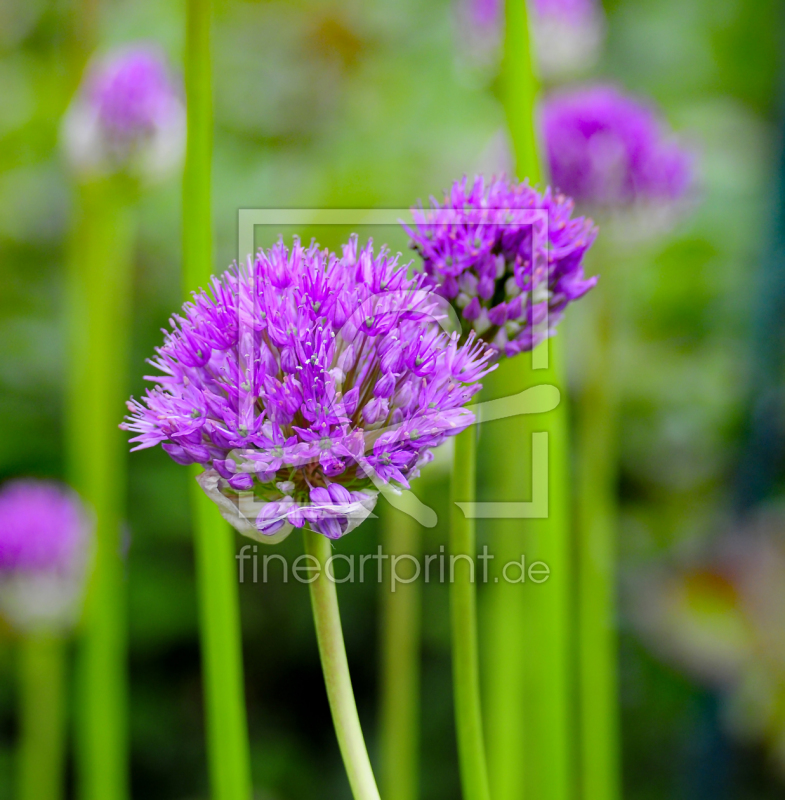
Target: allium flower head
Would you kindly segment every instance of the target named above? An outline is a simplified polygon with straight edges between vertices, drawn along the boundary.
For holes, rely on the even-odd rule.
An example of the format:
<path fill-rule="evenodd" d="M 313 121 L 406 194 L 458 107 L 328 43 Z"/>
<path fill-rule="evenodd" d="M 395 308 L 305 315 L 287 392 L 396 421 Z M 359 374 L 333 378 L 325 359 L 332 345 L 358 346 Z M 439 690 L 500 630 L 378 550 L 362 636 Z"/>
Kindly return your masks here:
<path fill-rule="evenodd" d="M 656 111 L 648 104 L 622 93 L 612 86 L 599 85 L 557 93 L 546 100 L 543 106 L 544 133 L 552 182 L 582 205 L 613 210 L 637 204 L 671 204 L 684 196 L 692 182 L 692 160 L 689 153 L 675 140 Z"/>
<path fill-rule="evenodd" d="M 604 21 L 598 0 L 536 0 L 532 5 L 531 23 L 537 59 L 541 73 L 547 80 L 569 76 L 592 65 L 598 56 L 604 33 Z"/>
<path fill-rule="evenodd" d="M 208 469 L 199 477 L 203 488 L 237 530 L 261 541 L 276 541 L 304 524 L 334 539 L 357 526 L 373 509 L 378 489 L 386 484 L 406 488 L 434 447 L 471 424 L 474 416 L 464 406 L 479 389 L 478 379 L 488 372 L 491 351 L 472 337 L 463 344 L 441 329 L 446 305 L 441 297 L 423 288 L 424 275 L 407 278 L 406 269 L 384 249 L 375 255 L 371 243 L 360 250 L 355 236 L 339 257 L 313 244 L 305 249 L 296 239 L 291 250 L 282 242 L 213 280 L 209 291 L 200 291 L 171 321 L 171 329 L 152 363 L 163 375 L 148 378 L 157 384 L 143 399 L 129 402 L 130 417 L 122 427 L 135 433 L 136 450 L 159 444 L 178 464 L 200 463 Z"/>
<path fill-rule="evenodd" d="M 66 152 L 74 168 L 81 174 L 88 176 L 122 172 L 149 179 L 155 179 L 177 167 L 181 161 L 185 142 L 185 114 L 179 85 L 173 76 L 163 55 L 153 46 L 142 44 L 114 52 L 92 64 L 65 118 L 63 136 Z"/>
<path fill-rule="evenodd" d="M 39 624 L 59 627 L 74 622 L 82 593 L 84 574 L 90 548 L 91 526 L 86 513 L 76 495 L 58 484 L 40 481 L 20 480 L 5 485 L 0 492 L 0 608 L 13 624 L 23 628 Z"/>
<path fill-rule="evenodd" d="M 413 208 L 414 228 L 406 227 L 412 246 L 423 258 L 425 274 L 435 290 L 461 310 L 464 336 L 476 336 L 490 344 L 496 353 L 510 357 L 531 349 L 553 333 L 568 304 L 580 298 L 596 284 L 596 278 L 585 279 L 583 272 L 583 257 L 595 239 L 596 231 L 591 220 L 582 217 L 572 218 L 573 204 L 571 200 L 548 189 L 542 195 L 526 183 L 517 183 L 504 178 L 492 179 L 486 186 L 481 176 L 471 183 L 465 178 L 455 183 L 441 204 L 433 198 L 431 209 Z"/>

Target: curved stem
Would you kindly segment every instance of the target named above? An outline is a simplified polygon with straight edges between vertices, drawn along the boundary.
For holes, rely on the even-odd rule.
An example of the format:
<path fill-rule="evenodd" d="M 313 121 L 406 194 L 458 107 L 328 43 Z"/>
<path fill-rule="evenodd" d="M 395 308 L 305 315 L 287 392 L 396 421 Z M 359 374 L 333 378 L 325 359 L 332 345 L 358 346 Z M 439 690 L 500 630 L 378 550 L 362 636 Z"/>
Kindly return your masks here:
<path fill-rule="evenodd" d="M 416 800 L 419 795 L 420 687 L 420 646 L 422 586 L 418 579 L 408 583 L 397 583 L 393 592 L 390 582 L 384 582 L 381 588 L 382 615 L 381 736 L 382 770 L 382 787 L 385 800 Z M 418 523 L 410 516 L 386 504 L 381 513 L 383 532 L 384 551 L 391 556 L 411 556 L 418 558 L 421 551 L 421 533 Z"/>
<path fill-rule="evenodd" d="M 355 800 L 379 800 L 379 793 L 376 785 L 361 728 L 352 687 L 342 631 L 335 583 L 327 575 L 327 563 L 331 556 L 331 544 L 327 538 L 310 530 L 304 530 L 305 551 L 318 562 L 318 570 L 310 582 L 310 594 L 319 650 L 327 693 L 337 737 L 349 781 Z"/>
<path fill-rule="evenodd" d="M 476 538 L 474 520 L 466 518 L 455 502 L 472 502 L 475 496 L 476 452 L 476 427 L 472 426 L 455 437 L 454 462 L 451 489 L 450 570 L 450 595 L 453 659 L 453 672 L 456 727 L 463 800 L 489 800 L 490 796 L 482 724 L 480 690 L 475 572 Z"/>
<path fill-rule="evenodd" d="M 65 642 L 54 634 L 30 634 L 20 641 L 20 661 L 21 737 L 19 759 L 19 779 L 17 794 L 18 800 L 60 800 L 64 795 L 65 720 L 64 698 L 65 684 Z"/>

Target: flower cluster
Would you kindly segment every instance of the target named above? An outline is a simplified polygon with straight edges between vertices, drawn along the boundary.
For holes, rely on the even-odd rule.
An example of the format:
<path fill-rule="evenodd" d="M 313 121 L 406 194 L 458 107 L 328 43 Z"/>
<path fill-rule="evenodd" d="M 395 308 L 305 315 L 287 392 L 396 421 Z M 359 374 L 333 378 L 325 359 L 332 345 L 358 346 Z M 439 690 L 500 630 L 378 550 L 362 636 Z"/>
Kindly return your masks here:
<path fill-rule="evenodd" d="M 692 160 L 689 153 L 672 138 L 660 117 L 650 105 L 622 93 L 612 86 L 599 85 L 557 93 L 546 100 L 543 106 L 544 133 L 551 176 L 554 185 L 574 198 L 576 202 L 594 207 L 616 209 L 638 203 L 671 203 L 684 196 L 692 182 Z"/>
<path fill-rule="evenodd" d="M 76 495 L 57 484 L 30 480 L 21 480 L 7 484 L 0 492 L 0 607 L 12 623 L 23 628 L 35 624 L 59 625 L 73 621 L 83 589 L 83 580 L 92 531 L 87 516 Z"/>
<path fill-rule="evenodd" d="M 486 185 L 480 176 L 471 183 L 465 178 L 455 183 L 441 204 L 433 199 L 431 209 L 413 208 L 414 228 L 405 227 L 411 238 L 411 246 L 422 256 L 425 275 L 436 291 L 461 310 L 464 336 L 477 336 L 491 345 L 495 352 L 509 357 L 531 349 L 553 333 L 567 305 L 582 296 L 596 284 L 596 278 L 586 279 L 583 273 L 583 257 L 595 239 L 596 231 L 590 219 L 572 218 L 573 204 L 569 198 L 546 190 L 542 195 L 527 184 L 498 178 Z"/>
<path fill-rule="evenodd" d="M 158 384 L 139 402 L 131 400 L 125 429 L 136 432 L 136 449 L 159 445 L 179 464 L 199 463 L 209 468 L 199 477 L 201 485 L 236 529 L 261 541 L 281 538 L 303 524 L 334 539 L 354 528 L 374 508 L 376 489 L 389 484 L 405 487 L 438 444 L 472 424 L 473 414 L 463 407 L 481 386 L 476 382 L 489 371 L 490 349 L 471 338 L 464 343 L 442 329 L 446 312 L 444 300 L 424 287 L 424 275 L 407 278 L 407 270 L 383 249 L 376 255 L 370 242 L 360 250 L 356 235 L 338 256 L 313 244 L 305 249 L 296 239 L 291 250 L 281 242 L 212 280 L 211 291 L 200 291 L 171 322 L 171 329 L 152 363 L 163 375 L 148 378 Z"/>
<path fill-rule="evenodd" d="M 64 121 L 63 135 L 66 152 L 73 166 L 80 174 L 88 176 L 124 172 L 145 178 L 156 178 L 178 166 L 183 154 L 185 139 L 185 113 L 178 84 L 174 79 L 164 58 L 155 48 L 147 45 L 139 45 L 111 54 L 92 65 Z"/>
<path fill-rule="evenodd" d="M 532 7 L 532 26 L 537 59 L 541 72 L 545 78 L 560 78 L 573 74 L 590 66 L 597 58 L 604 35 L 604 22 L 600 6 L 596 0 L 535 0 Z"/>

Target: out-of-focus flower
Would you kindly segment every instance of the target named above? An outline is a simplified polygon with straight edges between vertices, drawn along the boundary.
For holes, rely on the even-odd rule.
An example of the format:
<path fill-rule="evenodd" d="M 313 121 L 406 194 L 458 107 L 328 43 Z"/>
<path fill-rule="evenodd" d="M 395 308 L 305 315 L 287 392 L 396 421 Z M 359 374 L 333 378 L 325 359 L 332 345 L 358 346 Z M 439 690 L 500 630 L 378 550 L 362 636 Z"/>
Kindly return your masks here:
<path fill-rule="evenodd" d="M 572 197 L 583 208 L 598 209 L 597 213 L 611 212 L 636 206 L 655 207 L 672 207 L 686 195 L 693 182 L 692 155 L 675 139 L 660 116 L 650 104 L 625 94 L 610 85 L 595 85 L 555 93 L 544 101 L 542 110 L 543 128 L 551 179 L 555 186 Z"/>
<path fill-rule="evenodd" d="M 59 629 L 74 624 L 79 613 L 92 535 L 92 525 L 76 494 L 57 484 L 43 481 L 19 480 L 5 485 L 0 492 L 0 610 L 10 623 L 21 630 L 41 627 Z"/>
<path fill-rule="evenodd" d="M 455 183 L 441 204 L 433 198 L 430 209 L 413 208 L 414 228 L 405 227 L 411 238 L 411 245 L 423 258 L 425 275 L 439 293 L 460 309 L 464 336 L 476 336 L 490 344 L 496 353 L 510 357 L 532 348 L 553 334 L 568 304 L 580 298 L 596 284 L 596 278 L 585 279 L 583 271 L 583 258 L 595 239 L 596 231 L 591 220 L 582 217 L 572 218 L 573 200 L 547 189 L 542 195 L 527 184 L 510 181 L 504 178 L 492 179 L 486 186 L 481 176 L 471 183 L 465 178 Z"/>
<path fill-rule="evenodd" d="M 163 55 L 152 45 L 140 44 L 108 54 L 91 65 L 64 119 L 62 135 L 65 152 L 74 170 L 82 177 L 124 173 L 146 180 L 157 180 L 175 170 L 181 162 L 185 144 L 185 112 L 179 84 L 175 79 Z"/>
<path fill-rule="evenodd" d="M 604 35 L 604 18 L 597 0 L 534 0 L 531 4 L 531 24 L 538 65 L 544 80 L 556 80 L 573 75 L 590 67 L 597 59 Z"/>
<path fill-rule="evenodd" d="M 779 712 L 785 700 L 785 520 L 781 514 L 766 514 L 744 531 L 719 539 L 707 553 L 678 568 L 661 569 L 636 580 L 633 608 L 638 627 L 655 650 L 665 659 L 677 665 L 699 680 L 722 692 L 725 697 L 725 720 L 731 732 L 749 741 L 765 741 L 781 769 L 785 772 L 785 717 Z"/>
<path fill-rule="evenodd" d="M 261 541 L 279 541 L 295 527 L 306 525 L 333 539 L 356 527 L 373 509 L 378 489 L 386 485 L 406 487 L 436 446 L 473 423 L 473 414 L 463 407 L 481 387 L 477 381 L 489 371 L 490 350 L 472 337 L 463 344 L 440 328 L 446 313 L 444 300 L 424 287 L 425 276 L 410 278 L 384 248 L 375 256 L 371 243 L 359 250 L 355 235 L 339 257 L 312 244 L 307 250 L 296 239 L 290 251 L 282 242 L 212 281 L 211 292 L 201 291 L 172 320 L 172 328 L 153 363 L 163 375 L 149 378 L 158 384 L 140 401 L 129 402 L 130 418 L 120 427 L 135 432 L 136 449 L 159 445 L 178 463 L 206 465 L 199 483 L 238 531 Z"/>
<path fill-rule="evenodd" d="M 604 19 L 598 0 L 534 0 L 528 3 L 530 24 L 536 62 L 542 78 L 547 81 L 562 80 L 588 68 L 596 61 L 604 35 Z M 467 51 L 471 60 L 483 64 L 498 62 L 501 48 L 504 19 L 504 0 L 458 0 L 458 19 L 464 45 L 462 49 Z"/>

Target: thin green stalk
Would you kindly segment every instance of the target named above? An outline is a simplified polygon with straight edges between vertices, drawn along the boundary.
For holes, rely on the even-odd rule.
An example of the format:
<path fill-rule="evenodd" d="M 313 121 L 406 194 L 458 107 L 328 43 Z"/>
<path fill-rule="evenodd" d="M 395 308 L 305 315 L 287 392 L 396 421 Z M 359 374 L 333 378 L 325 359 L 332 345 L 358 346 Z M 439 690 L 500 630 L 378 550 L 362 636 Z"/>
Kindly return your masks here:
<path fill-rule="evenodd" d="M 96 551 L 89 583 L 77 662 L 79 698 L 77 720 L 77 751 L 80 794 L 85 800 L 123 800 L 128 796 L 127 715 L 127 648 L 126 591 L 122 553 L 121 527 L 125 502 L 126 444 L 117 424 L 124 412 L 130 328 L 133 219 L 127 190 L 120 182 L 106 180 L 81 186 L 78 198 L 78 217 L 72 244 L 68 289 L 70 348 L 69 385 L 66 428 L 69 480 L 96 515 Z"/>
<path fill-rule="evenodd" d="M 484 427 L 484 449 L 489 465 L 504 464 L 488 487 L 489 500 L 529 501 L 532 483 L 532 433 L 545 431 L 548 435 L 548 515 L 547 519 L 489 520 L 486 526 L 500 566 L 526 555 L 528 565 L 539 559 L 547 564 L 551 575 L 545 583 L 509 584 L 505 579 L 489 586 L 487 666 L 488 716 L 492 784 L 495 800 L 521 800 L 522 796 L 539 800 L 563 800 L 573 793 L 569 666 L 570 652 L 569 462 L 566 403 L 563 398 L 558 408 L 546 414 L 490 423 Z M 507 0 L 504 56 L 501 89 L 519 177 L 537 185 L 544 177 L 538 153 L 535 107 L 539 87 L 533 64 L 525 0 Z M 559 339 L 540 345 L 539 356 L 548 347 L 547 369 L 532 369 L 533 358 L 522 355 L 505 364 L 487 380 L 485 397 L 506 396 L 541 383 L 564 387 Z"/>
<path fill-rule="evenodd" d="M 504 51 L 501 80 L 501 92 L 519 178 L 528 178 L 532 184 L 536 184 L 542 179 L 543 173 L 539 153 L 539 139 L 535 121 L 536 103 L 539 90 L 539 83 L 534 67 L 527 11 L 526 0 L 505 0 L 505 28 Z"/>
<path fill-rule="evenodd" d="M 523 797 L 524 709 L 524 691 L 523 668 L 530 642 L 525 641 L 528 598 L 523 585 L 500 580 L 487 586 L 487 602 L 483 617 L 486 630 L 483 663 L 485 674 L 489 769 L 494 798 L 510 799 Z M 495 469 L 487 490 L 487 499 L 497 501 L 526 500 L 525 479 L 530 473 L 522 462 L 530 460 L 525 418 L 517 417 L 484 424 L 481 443 L 483 463 L 505 465 L 505 469 Z M 520 559 L 522 553 L 528 550 L 521 519 L 486 520 L 498 573 L 500 566 Z M 483 399 L 511 395 L 517 388 L 513 382 L 521 383 L 520 359 L 501 362 L 498 369 L 484 380 Z"/>
<path fill-rule="evenodd" d="M 65 644 L 61 637 L 45 633 L 28 635 L 20 641 L 19 666 L 21 713 L 21 736 L 19 758 L 19 780 L 16 797 L 20 800 L 61 800 L 64 796 L 65 714 Z"/>
<path fill-rule="evenodd" d="M 193 479 L 191 493 L 200 613 L 209 771 L 214 800 L 250 800 L 252 785 L 243 682 L 241 632 L 238 589 L 234 569 L 234 541 L 232 531 Z M 211 44 L 212 0 L 188 0 L 185 63 L 188 127 L 185 170 L 183 182 L 183 259 L 184 287 L 187 292 L 206 286 L 213 271 L 211 198 L 212 134 L 212 90 Z"/>
<path fill-rule="evenodd" d="M 319 650 L 327 693 L 339 746 L 353 795 L 356 800 L 379 800 L 379 794 L 363 737 L 353 692 L 343 637 L 335 582 L 327 575 L 328 561 L 332 554 L 330 541 L 322 535 L 309 530 L 304 530 L 305 551 L 318 562 L 318 572 L 311 576 L 310 594 Z"/>
<path fill-rule="evenodd" d="M 489 800 L 490 796 L 482 723 L 480 690 L 475 561 L 476 553 L 475 521 L 466 517 L 456 504 L 475 501 L 477 427 L 471 426 L 456 437 L 451 485 L 450 556 L 450 592 L 455 716 L 463 800 Z"/>
<path fill-rule="evenodd" d="M 386 800 L 417 800 L 419 795 L 420 693 L 420 646 L 422 587 L 419 579 L 409 583 L 397 583 L 394 592 L 388 580 L 381 586 L 382 598 L 381 752 L 382 756 L 382 793 Z M 412 556 L 418 559 L 421 552 L 421 529 L 414 517 L 385 504 L 381 514 L 383 530 L 383 546 L 385 553 L 391 556 Z M 400 560 L 399 575 L 408 575 L 405 571 L 408 558 Z"/>
<path fill-rule="evenodd" d="M 586 348 L 585 382 L 581 390 L 577 418 L 577 473 L 578 557 L 579 686 L 581 729 L 581 784 L 583 800 L 616 800 L 621 796 L 620 775 L 617 649 L 615 629 L 615 542 L 616 416 L 613 367 L 611 302 L 607 295 L 608 281 L 603 280 L 593 297 L 587 298 L 592 315 L 593 334 Z"/>
<path fill-rule="evenodd" d="M 208 757 L 212 795 L 215 800 L 251 800 L 252 789 L 245 703 L 244 699 L 241 630 L 233 531 L 219 516 L 213 503 L 202 491 L 195 479 L 198 469 L 192 469 L 192 510 L 194 515 L 195 551 L 201 627 L 201 643 L 207 731 Z"/>

